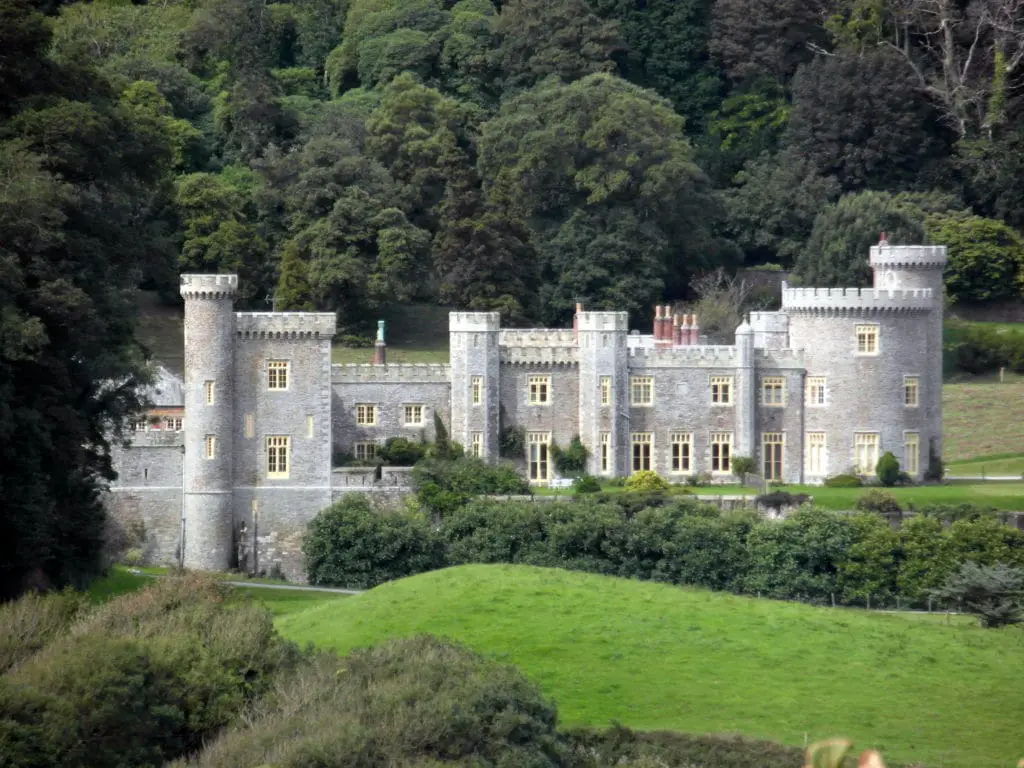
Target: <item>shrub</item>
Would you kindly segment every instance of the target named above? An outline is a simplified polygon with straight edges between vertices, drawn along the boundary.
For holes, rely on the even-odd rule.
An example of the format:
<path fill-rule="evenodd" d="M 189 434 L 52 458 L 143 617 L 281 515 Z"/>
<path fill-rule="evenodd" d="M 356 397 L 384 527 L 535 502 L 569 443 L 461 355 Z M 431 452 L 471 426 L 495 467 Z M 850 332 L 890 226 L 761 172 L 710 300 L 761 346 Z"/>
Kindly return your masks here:
<path fill-rule="evenodd" d="M 968 612 L 978 615 L 982 626 L 991 628 L 1020 623 L 1024 612 L 1024 569 L 1011 567 L 1000 563 L 985 567 L 971 561 L 962 565 L 958 571 L 950 575 L 944 584 L 933 593 L 942 600 L 955 602 Z"/>
<path fill-rule="evenodd" d="M 66 630 L 87 606 L 86 598 L 81 594 L 70 591 L 45 595 L 30 592 L 15 601 L 0 605 L 0 674 L 37 652 L 53 639 Z"/>
<path fill-rule="evenodd" d="M 576 494 L 586 494 L 597 493 L 601 491 L 601 487 L 599 481 L 593 476 L 584 474 L 576 478 L 573 485 Z"/>
<path fill-rule="evenodd" d="M 444 561 L 440 543 L 429 524 L 420 517 L 405 513 L 373 509 L 367 497 L 361 494 L 350 494 L 321 512 L 310 522 L 303 546 L 309 583 L 359 588 L 369 588 L 384 582 L 441 567 Z"/>
<path fill-rule="evenodd" d="M 231 766 L 286 765 L 292 768 L 317 768 L 330 765 L 391 766 L 436 765 L 541 766 L 568 765 L 567 750 L 556 729 L 556 709 L 519 671 L 442 640 L 423 636 L 392 641 L 374 648 L 355 651 L 340 660 L 327 654 L 277 684 L 275 691 L 243 722 L 237 723 L 196 757 L 198 768 L 227 768 Z"/>
<path fill-rule="evenodd" d="M 1018 232 L 1001 221 L 974 216 L 964 212 L 934 214 L 928 217 L 926 227 L 930 241 L 947 244 L 949 256 L 944 275 L 947 291 L 953 300 L 986 301 L 1016 297 L 1019 293 L 1017 278 L 1024 265 L 1024 240 Z"/>
<path fill-rule="evenodd" d="M 880 484 L 886 487 L 891 487 L 897 484 L 900 478 L 900 466 L 898 461 L 891 451 L 886 451 L 878 460 L 876 467 L 876 475 Z"/>
<path fill-rule="evenodd" d="M 878 489 L 869 489 L 858 497 L 855 503 L 855 509 L 862 511 L 868 511 L 885 515 L 902 513 L 902 508 L 896 498 L 892 493 Z"/>
<path fill-rule="evenodd" d="M 634 473 L 625 480 L 624 486 L 627 490 L 648 492 L 653 491 L 663 491 L 669 489 L 669 483 L 658 475 L 655 471 L 643 470 Z"/>
<path fill-rule="evenodd" d="M 418 501 L 431 512 L 442 517 L 470 501 L 476 495 L 529 495 L 531 491 L 528 483 L 508 464 L 491 465 L 480 459 L 464 457 L 452 460 L 428 459 L 416 465 L 413 472 L 413 485 L 416 491 Z"/>
<path fill-rule="evenodd" d="M 553 443 L 550 448 L 553 461 L 559 474 L 564 477 L 575 477 L 585 472 L 588 452 L 577 434 L 572 440 L 568 448 L 563 450 Z"/>
<path fill-rule="evenodd" d="M 760 506 L 773 509 L 777 512 L 785 507 L 796 507 L 808 502 L 811 498 L 806 494 L 795 494 L 785 491 L 774 491 L 770 493 L 760 495 L 755 498 L 755 503 Z"/>
<path fill-rule="evenodd" d="M 840 474 L 824 479 L 824 486 L 831 488 L 851 488 L 863 486 L 863 481 L 859 476 L 852 474 Z"/>
<path fill-rule="evenodd" d="M 429 447 L 427 443 L 416 441 L 411 441 L 402 437 L 392 437 L 387 440 L 377 453 L 378 458 L 386 464 L 394 466 L 412 466 L 424 458 Z"/>
<path fill-rule="evenodd" d="M 265 692 L 273 675 L 296 665 L 299 655 L 294 646 L 277 636 L 269 612 L 251 603 L 226 603 L 227 588 L 211 579 L 190 576 L 162 579 L 143 590 L 117 598 L 93 610 L 7 674 L 0 685 L 0 743 L 4 744 L 5 765 L 113 766 L 158 764 L 196 750 Z"/>
<path fill-rule="evenodd" d="M 526 448 L 526 440 L 524 428 L 517 426 L 510 426 L 501 431 L 499 452 L 502 457 L 510 459 L 523 459 Z"/>
<path fill-rule="evenodd" d="M 733 474 L 740 479 L 741 482 L 745 482 L 746 476 L 755 472 L 756 468 L 756 462 L 752 457 L 734 456 L 731 460 L 730 467 Z"/>

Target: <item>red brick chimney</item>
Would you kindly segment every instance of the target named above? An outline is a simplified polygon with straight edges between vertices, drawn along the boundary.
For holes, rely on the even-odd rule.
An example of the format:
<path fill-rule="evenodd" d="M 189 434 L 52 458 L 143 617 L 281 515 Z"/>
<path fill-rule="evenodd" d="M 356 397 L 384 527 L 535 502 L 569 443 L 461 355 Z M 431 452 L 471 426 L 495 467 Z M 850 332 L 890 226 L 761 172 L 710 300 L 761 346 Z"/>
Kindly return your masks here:
<path fill-rule="evenodd" d="M 699 338 L 699 327 L 698 318 L 696 314 L 691 315 L 690 344 L 693 345 L 697 345 L 700 343 Z"/>
<path fill-rule="evenodd" d="M 377 336 L 374 347 L 373 360 L 373 365 L 386 365 L 386 344 L 384 336 L 385 321 L 379 319 Z"/>
<path fill-rule="evenodd" d="M 656 345 L 660 341 L 662 329 L 662 305 L 655 305 L 656 312 L 653 324 L 653 337 Z"/>

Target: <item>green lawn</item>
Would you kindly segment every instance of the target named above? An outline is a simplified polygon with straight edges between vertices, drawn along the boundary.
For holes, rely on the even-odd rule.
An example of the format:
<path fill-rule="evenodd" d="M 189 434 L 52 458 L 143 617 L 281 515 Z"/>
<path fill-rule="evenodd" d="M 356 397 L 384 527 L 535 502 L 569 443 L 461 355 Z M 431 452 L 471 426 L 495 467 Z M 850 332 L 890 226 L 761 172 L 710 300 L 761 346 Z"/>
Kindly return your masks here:
<path fill-rule="evenodd" d="M 842 609 L 825 609 L 552 569 L 487 565 L 447 569 L 383 585 L 359 596 L 281 618 L 277 625 L 286 637 L 344 651 L 390 638 L 426 632 L 451 638 L 520 668 L 557 702 L 562 724 L 604 727 L 615 721 L 643 730 L 664 729 L 701 733 L 737 733 L 799 746 L 810 740 L 840 735 L 852 738 L 859 748 L 878 747 L 889 761 L 961 768 L 1014 765 L 1024 752 L 1020 734 L 1024 708 L 1024 630 L 993 630 Z"/>
<path fill-rule="evenodd" d="M 381 311 L 380 317 L 386 321 L 387 359 L 389 363 L 447 363 L 449 358 L 448 313 L 450 308 L 421 304 L 391 306 Z M 333 350 L 332 359 L 334 363 L 368 363 L 372 361 L 373 348 L 352 348 L 336 345 Z"/>
<path fill-rule="evenodd" d="M 1001 383 L 997 376 L 967 377 L 949 381 L 943 386 L 944 460 L 951 464 L 995 454 L 1020 451 L 1024 444 L 1020 427 L 1024 420 L 1024 376 L 1007 373 Z"/>
<path fill-rule="evenodd" d="M 931 504 L 950 504 L 971 503 L 1007 511 L 1024 511 L 1024 482 L 953 482 L 940 485 L 887 488 L 904 507 Z M 827 488 L 822 486 L 790 485 L 771 489 L 806 494 L 813 497 L 813 503 L 824 508 L 840 510 L 853 509 L 856 501 L 869 488 Z M 701 495 L 756 495 L 760 492 L 753 488 L 734 485 L 714 485 L 698 487 L 673 486 L 672 493 L 684 496 L 688 494 Z M 573 497 L 572 491 L 559 491 L 543 488 L 534 488 L 536 495 Z M 606 487 L 605 491 L 612 494 L 624 492 L 622 487 Z"/>
<path fill-rule="evenodd" d="M 966 477 L 982 477 L 1005 476 L 1024 477 L 1024 453 L 998 454 L 978 457 L 970 460 L 954 462 L 947 465 L 947 474 Z"/>

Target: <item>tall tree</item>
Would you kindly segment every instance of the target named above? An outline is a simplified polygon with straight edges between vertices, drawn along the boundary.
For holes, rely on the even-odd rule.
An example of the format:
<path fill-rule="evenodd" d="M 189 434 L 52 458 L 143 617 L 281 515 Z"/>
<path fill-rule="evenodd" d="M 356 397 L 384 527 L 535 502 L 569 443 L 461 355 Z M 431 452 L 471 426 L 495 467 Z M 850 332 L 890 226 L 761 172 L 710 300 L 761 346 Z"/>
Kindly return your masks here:
<path fill-rule="evenodd" d="M 170 137 L 160 134 L 159 121 L 149 121 L 137 131 L 138 104 L 121 104 L 105 83 L 83 65 L 57 66 L 45 58 L 50 35 L 45 20 L 22 0 L 0 0 L 0 12 L 4 41 L 0 65 L 0 155 L 0 427 L 0 485 L 4 507 L 0 519 L 0 597 L 9 597 L 28 585 L 80 585 L 99 571 L 101 535 L 105 517 L 98 495 L 103 480 L 112 476 L 108 443 L 139 404 L 136 385 L 142 380 L 141 350 L 133 338 L 130 287 L 140 274 L 143 258 L 158 259 L 164 252 L 153 244 L 149 190 L 165 176 L 171 164 Z"/>

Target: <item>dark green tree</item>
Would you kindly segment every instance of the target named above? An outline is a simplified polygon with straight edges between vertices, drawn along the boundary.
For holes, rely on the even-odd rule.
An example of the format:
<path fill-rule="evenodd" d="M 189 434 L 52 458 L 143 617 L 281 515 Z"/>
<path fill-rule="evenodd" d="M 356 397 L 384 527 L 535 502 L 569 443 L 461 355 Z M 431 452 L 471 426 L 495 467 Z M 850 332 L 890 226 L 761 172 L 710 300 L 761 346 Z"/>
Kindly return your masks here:
<path fill-rule="evenodd" d="M 957 572 L 950 575 L 944 584 L 933 593 L 940 599 L 954 603 L 969 612 L 978 615 L 982 627 L 995 628 L 1020 623 L 1024 618 L 1024 569 L 1011 567 L 1004 564 L 985 566 L 972 562 L 963 564 Z"/>
<path fill-rule="evenodd" d="M 165 178 L 173 159 L 169 136 L 159 131 L 160 121 L 134 126 L 135 106 L 121 103 L 108 85 L 85 65 L 59 66 L 45 58 L 50 35 L 46 21 L 21 0 L 1 0 L 3 46 L 0 55 L 0 245 L 0 477 L 4 500 L 0 523 L 0 597 L 11 597 L 29 585 L 82 585 L 100 570 L 101 538 L 105 516 L 98 496 L 102 482 L 112 477 L 109 447 L 125 420 L 139 407 L 137 386 L 142 379 L 142 352 L 133 337 L 131 287 L 147 258 L 155 262 L 166 255 L 152 228 L 152 189 Z"/>
<path fill-rule="evenodd" d="M 955 300 L 982 302 L 1018 297 L 1024 290 L 1024 236 L 1000 221 L 971 215 L 965 211 L 930 215 L 925 223 L 929 241 L 948 246 L 948 262 L 945 273 L 945 282 L 949 296 Z"/>

